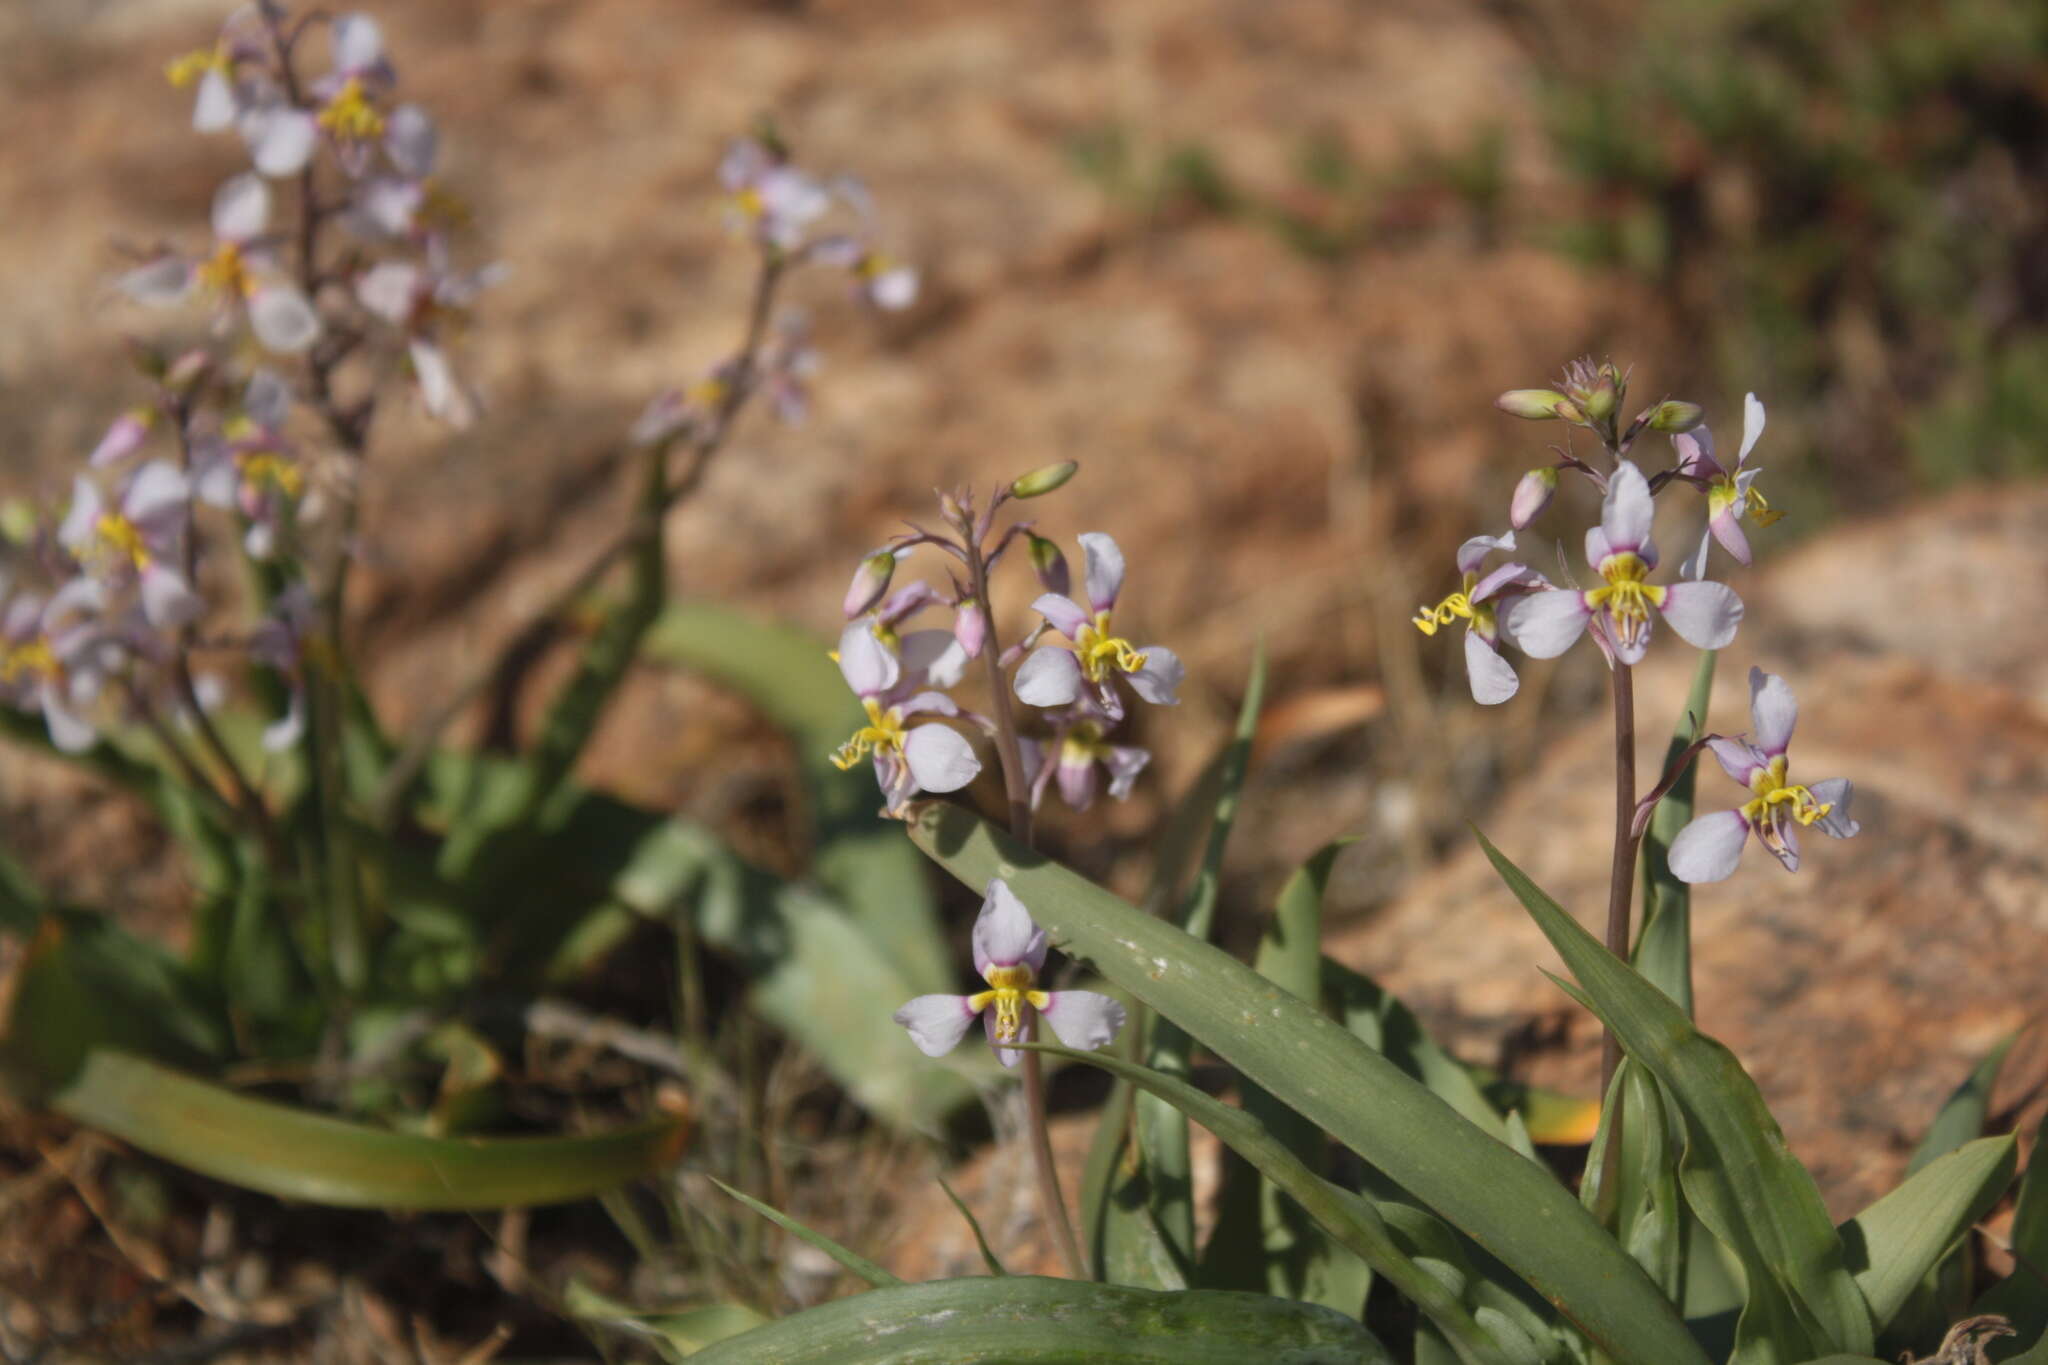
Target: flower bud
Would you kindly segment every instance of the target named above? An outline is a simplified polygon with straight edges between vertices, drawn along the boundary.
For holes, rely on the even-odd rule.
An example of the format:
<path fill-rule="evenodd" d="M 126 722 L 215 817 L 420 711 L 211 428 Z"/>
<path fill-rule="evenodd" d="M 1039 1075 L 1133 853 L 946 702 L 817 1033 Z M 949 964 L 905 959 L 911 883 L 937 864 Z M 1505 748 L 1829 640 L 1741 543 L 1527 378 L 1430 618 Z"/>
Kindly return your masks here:
<path fill-rule="evenodd" d="M 1032 498 L 1053 492 L 1070 480 L 1078 470 L 1078 462 L 1066 461 L 1058 464 L 1046 466 L 1030 472 L 1014 481 L 1010 488 L 1011 496 L 1019 498 Z"/>
<path fill-rule="evenodd" d="M 1657 405 L 1646 414 L 1647 424 L 1650 428 L 1661 432 L 1680 433 L 1688 431 L 1699 425 L 1704 415 L 1701 405 L 1677 400 L 1668 400 Z"/>
<path fill-rule="evenodd" d="M 33 506 L 26 500 L 19 498 L 10 498 L 0 503 L 0 538 L 17 545 L 26 544 L 35 538 L 37 528 L 37 515 Z"/>
<path fill-rule="evenodd" d="M 1596 423 L 1604 423 L 1612 417 L 1618 405 L 1621 391 L 1618 382 L 1618 376 L 1611 365 L 1604 365 L 1601 369 L 1598 380 L 1586 394 L 1583 403 L 1587 415 Z"/>
<path fill-rule="evenodd" d="M 851 581 L 843 602 L 843 614 L 849 620 L 867 611 L 877 603 L 888 589 L 897 560 L 893 551 L 883 549 L 870 554 L 861 561 Z"/>
<path fill-rule="evenodd" d="M 965 531 L 972 519 L 971 499 L 950 491 L 940 491 L 939 498 L 941 516 L 948 524 Z"/>
<path fill-rule="evenodd" d="M 1518 483 L 1511 499 L 1510 520 L 1512 528 L 1518 531 L 1526 528 L 1547 506 L 1557 491 L 1559 480 L 1557 468 L 1552 465 L 1529 470 Z"/>
<path fill-rule="evenodd" d="M 1495 399 L 1495 406 L 1507 413 L 1528 420 L 1550 420 L 1568 416 L 1564 410 L 1571 407 L 1564 395 L 1549 389 L 1519 389 L 1505 392 Z"/>
<path fill-rule="evenodd" d="M 1029 554 L 1041 586 L 1048 592 L 1065 596 L 1070 593 L 1071 581 L 1068 563 L 1056 542 L 1026 531 Z"/>
<path fill-rule="evenodd" d="M 987 640 L 989 628 L 988 613 L 982 604 L 971 598 L 963 598 L 957 606 L 953 627 L 954 638 L 969 659 L 979 656 Z"/>
<path fill-rule="evenodd" d="M 174 393 L 187 393 L 194 389 L 212 367 L 213 358 L 210 352 L 202 348 L 195 348 L 184 353 L 171 363 L 162 380 L 165 388 Z"/>
<path fill-rule="evenodd" d="M 116 463 L 132 454 L 142 446 L 154 422 L 155 412 L 149 408 L 136 408 L 122 414 L 113 421 L 89 457 L 88 463 L 96 468 Z"/>

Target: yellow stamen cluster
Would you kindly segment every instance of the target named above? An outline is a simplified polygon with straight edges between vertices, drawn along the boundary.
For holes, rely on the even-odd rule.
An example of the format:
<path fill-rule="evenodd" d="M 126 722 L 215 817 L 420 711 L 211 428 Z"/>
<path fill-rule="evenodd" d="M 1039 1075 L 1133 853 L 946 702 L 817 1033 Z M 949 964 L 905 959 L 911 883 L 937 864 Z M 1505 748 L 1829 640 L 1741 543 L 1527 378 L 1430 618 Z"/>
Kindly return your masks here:
<path fill-rule="evenodd" d="M 340 141 L 369 142 L 383 135 L 385 127 L 384 118 L 370 101 L 360 78 L 350 77 L 317 116 L 318 125 Z"/>
<path fill-rule="evenodd" d="M 217 70 L 226 73 L 231 65 L 224 48 L 216 47 L 209 49 L 197 49 L 174 59 L 166 65 L 165 72 L 167 79 L 174 88 L 187 88 L 201 80 L 209 71 Z"/>
<path fill-rule="evenodd" d="M 1598 566 L 1606 585 L 1588 591 L 1583 595 L 1587 607 L 1595 611 L 1607 610 L 1617 644 L 1633 646 L 1647 633 L 1650 607 L 1662 608 L 1667 590 L 1663 587 L 1645 582 L 1650 567 L 1638 554 L 1624 551 L 1608 555 Z"/>
<path fill-rule="evenodd" d="M 304 475 L 297 465 L 279 453 L 268 451 L 250 451 L 237 456 L 237 465 L 245 481 L 254 486 L 270 485 L 289 497 L 298 498 L 304 490 Z"/>
<path fill-rule="evenodd" d="M 213 256 L 198 266 L 198 280 L 203 287 L 227 296 L 243 296 L 253 292 L 254 284 L 238 246 L 231 242 L 223 242 Z"/>
<path fill-rule="evenodd" d="M 54 651 L 46 639 L 40 637 L 12 646 L 0 645 L 0 684 L 14 684 L 26 676 L 41 679 L 55 676 L 60 668 Z"/>
<path fill-rule="evenodd" d="M 1461 589 L 1448 595 L 1434 607 L 1422 606 L 1412 623 L 1426 636 L 1433 636 L 1438 629 L 1448 626 L 1460 619 L 1475 621 L 1491 618 L 1491 606 L 1472 604 L 1469 595 L 1477 580 L 1477 574 L 1468 572 L 1463 577 Z"/>
<path fill-rule="evenodd" d="M 1765 495 L 1753 483 L 1746 491 L 1739 488 L 1734 476 L 1723 475 L 1713 479 L 1708 488 L 1709 517 L 1715 517 L 1732 507 L 1737 518 L 1747 515 L 1760 527 L 1767 527 L 1783 517 L 1786 513 L 1771 509 Z"/>
<path fill-rule="evenodd" d="M 1023 1030 L 1022 1006 L 1027 1003 L 1037 1010 L 1044 1010 L 1050 1003 L 1050 996 L 1045 992 L 1031 989 L 1035 973 L 1028 964 L 1019 963 L 1011 966 L 991 966 L 983 973 L 992 989 L 967 997 L 968 1008 L 978 1013 L 993 1005 L 995 1012 L 994 1038 L 999 1043 L 1022 1042 Z"/>
<path fill-rule="evenodd" d="M 766 212 L 765 200 L 756 189 L 750 187 L 733 193 L 732 202 L 739 212 L 750 219 L 760 219 Z"/>
<path fill-rule="evenodd" d="M 901 711 L 895 707 L 885 711 L 875 699 L 862 700 L 870 723 L 858 730 L 830 756 L 833 764 L 842 771 L 849 769 L 868 753 L 901 753 L 905 734 Z"/>
<path fill-rule="evenodd" d="M 1743 816 L 1770 841 L 1775 823 L 1773 816 L 1774 807 L 1789 807 L 1788 814 L 1802 826 L 1810 826 L 1831 812 L 1832 804 L 1818 801 L 1807 786 L 1787 782 L 1787 758 L 1782 754 L 1772 758 L 1752 775 L 1749 784 L 1756 796 L 1740 808 Z"/>
<path fill-rule="evenodd" d="M 99 517 L 94 527 L 96 539 L 95 551 L 110 557 L 125 559 L 138 570 L 148 567 L 151 557 L 139 530 L 132 521 L 122 515 L 109 513 Z"/>
<path fill-rule="evenodd" d="M 1143 669 L 1147 656 L 1138 650 L 1126 639 L 1112 635 L 1110 628 L 1110 612 L 1102 611 L 1096 614 L 1092 625 L 1083 625 L 1073 647 L 1086 678 L 1095 684 L 1105 681 L 1113 671 L 1132 673 Z"/>
<path fill-rule="evenodd" d="M 726 380 L 716 377 L 706 377 L 696 381 L 686 390 L 686 399 L 697 406 L 706 409 L 715 408 L 724 402 L 729 392 L 730 386 Z"/>

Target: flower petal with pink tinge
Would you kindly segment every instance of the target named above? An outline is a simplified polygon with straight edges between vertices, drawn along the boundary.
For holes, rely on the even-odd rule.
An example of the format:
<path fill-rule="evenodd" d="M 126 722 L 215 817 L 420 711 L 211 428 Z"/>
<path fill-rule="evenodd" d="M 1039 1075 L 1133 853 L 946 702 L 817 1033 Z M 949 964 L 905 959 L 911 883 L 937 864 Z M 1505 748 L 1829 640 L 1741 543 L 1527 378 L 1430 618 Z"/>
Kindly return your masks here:
<path fill-rule="evenodd" d="M 1126 1021 L 1126 1011 L 1121 1002 L 1100 993 L 1076 990 L 1050 993 L 1047 1003 L 1039 1012 L 1063 1044 L 1077 1050 L 1092 1050 L 1103 1047 L 1113 1040 Z"/>
<path fill-rule="evenodd" d="M 867 620 L 861 619 L 847 624 L 840 637 L 837 661 L 844 680 L 857 695 L 867 697 L 884 693 L 896 684 L 901 674 L 898 658 L 876 637 Z"/>
<path fill-rule="evenodd" d="M 1654 503 L 1646 480 L 1634 464 L 1625 460 L 1619 463 L 1610 477 L 1599 525 L 1612 552 L 1641 552 L 1649 540 L 1654 516 Z"/>
<path fill-rule="evenodd" d="M 1811 784 L 1809 790 L 1817 803 L 1831 807 L 1829 813 L 1816 820 L 1814 827 L 1835 838 L 1852 838 L 1860 832 L 1860 824 L 1849 815 L 1853 794 L 1853 787 L 1849 779 L 1833 778 Z"/>
<path fill-rule="evenodd" d="M 1683 582 L 1667 586 L 1661 610 L 1664 617 L 1678 635 L 1697 648 L 1709 650 L 1720 649 L 1732 641 L 1743 615 L 1743 605 L 1739 597 L 1724 584 L 1708 582 Z"/>
<path fill-rule="evenodd" d="M 942 724 L 930 724 L 918 727 L 907 735 L 904 741 L 904 757 L 919 788 L 926 791 L 943 793 L 957 790 L 971 783 L 982 767 L 966 737 Z"/>
<path fill-rule="evenodd" d="M 964 995 L 929 994 L 916 997 L 895 1011 L 891 1018 L 906 1029 L 914 1043 L 926 1056 L 939 1057 L 951 1052 L 961 1042 L 977 1015 Z"/>
<path fill-rule="evenodd" d="M 1035 973 L 1043 968 L 1047 950 L 1046 933 L 1032 919 L 1027 909 L 1003 880 L 994 878 L 988 885 L 984 901 L 971 933 L 972 954 L 976 969 L 985 979 L 990 968 L 1025 964 Z"/>
<path fill-rule="evenodd" d="M 1753 744 L 1767 757 L 1774 757 L 1787 751 L 1796 724 L 1797 704 L 1791 689 L 1782 677 L 1753 666 L 1748 675 Z"/>
<path fill-rule="evenodd" d="M 1150 644 L 1141 651 L 1145 657 L 1144 666 L 1126 676 L 1135 692 L 1147 702 L 1160 705 L 1178 705 L 1177 688 L 1185 680 L 1186 669 L 1172 649 Z"/>
<path fill-rule="evenodd" d="M 305 297 L 297 289 L 282 285 L 272 285 L 258 289 L 248 302 L 251 326 L 258 340 L 269 349 L 283 353 L 303 352 L 318 339 L 321 333 L 319 318 Z"/>
<path fill-rule="evenodd" d="M 1471 692 L 1476 702 L 1489 705 L 1502 703 L 1514 696 L 1519 687 L 1519 680 L 1511 665 L 1475 631 L 1467 630 L 1464 649 Z"/>
<path fill-rule="evenodd" d="M 1114 607 L 1124 581 L 1126 569 L 1124 556 L 1116 541 L 1105 532 L 1082 533 L 1078 538 L 1083 549 L 1086 563 L 1085 577 L 1086 589 L 1091 607 L 1098 612 L 1110 610 Z"/>
<path fill-rule="evenodd" d="M 1071 651 L 1055 645 L 1043 645 L 1032 652 L 1018 669 L 1014 679 L 1014 691 L 1018 698 L 1030 705 L 1046 708 L 1071 704 L 1079 695 L 1082 678 L 1079 662 Z"/>
<path fill-rule="evenodd" d="M 1081 629 L 1090 624 L 1092 619 L 1088 612 L 1070 598 L 1060 594 L 1044 593 L 1033 601 L 1032 608 L 1043 616 L 1057 631 L 1071 639 L 1077 639 Z"/>
<path fill-rule="evenodd" d="M 1724 880 L 1736 870 L 1749 832 L 1748 822 L 1738 810 L 1726 810 L 1697 818 L 1684 827 L 1673 840 L 1667 859 L 1671 873 L 1682 881 L 1695 884 Z"/>
<path fill-rule="evenodd" d="M 1517 646 L 1533 658 L 1550 658 L 1560 656 L 1583 634 L 1591 613 L 1580 590 L 1557 589 L 1532 593 L 1509 604 L 1503 610 L 1505 627 Z"/>

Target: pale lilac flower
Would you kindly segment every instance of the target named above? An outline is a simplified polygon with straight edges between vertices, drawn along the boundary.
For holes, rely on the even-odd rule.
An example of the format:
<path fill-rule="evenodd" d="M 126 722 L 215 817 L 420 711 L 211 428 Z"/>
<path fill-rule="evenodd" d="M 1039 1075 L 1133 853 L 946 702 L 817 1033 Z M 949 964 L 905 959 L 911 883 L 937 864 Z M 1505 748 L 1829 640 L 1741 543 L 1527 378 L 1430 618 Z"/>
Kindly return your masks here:
<path fill-rule="evenodd" d="M 1106 737 L 1113 724 L 1085 701 L 1068 712 L 1051 715 L 1053 734 L 1049 741 L 1020 739 L 1024 769 L 1030 776 L 1031 806 L 1036 811 L 1048 786 L 1057 786 L 1064 803 L 1079 813 L 1089 809 L 1105 774 L 1109 796 L 1119 802 L 1128 798 L 1138 776 L 1149 765 L 1151 754 L 1141 747 L 1111 744 Z"/>
<path fill-rule="evenodd" d="M 1653 608 L 1681 638 L 1701 649 L 1719 649 L 1732 640 L 1743 611 L 1741 600 L 1725 585 L 1703 581 L 1653 586 L 1646 579 L 1659 560 L 1650 535 L 1655 506 L 1647 482 L 1633 463 L 1622 460 L 1609 478 L 1600 524 L 1586 533 L 1586 556 L 1605 582 L 1595 589 L 1543 589 L 1520 597 L 1506 609 L 1501 623 L 1514 644 L 1534 658 L 1561 656 L 1598 616 L 1602 643 L 1610 647 L 1620 665 L 1633 665 L 1643 657 L 1651 634 Z"/>
<path fill-rule="evenodd" d="M 868 722 L 831 756 L 834 764 L 844 771 L 871 754 L 888 815 L 899 814 L 917 791 L 948 792 L 967 786 L 982 766 L 966 738 L 944 724 L 915 722 L 962 715 L 958 706 L 941 691 L 921 690 L 929 676 L 928 666 L 905 659 L 879 635 L 876 624 L 865 618 L 848 623 L 840 639 L 836 660 L 848 685 L 862 701 Z"/>
<path fill-rule="evenodd" d="M 897 311 L 910 307 L 917 298 L 920 283 L 917 271 L 877 250 L 859 237 L 840 234 L 818 240 L 809 250 L 808 258 L 819 264 L 848 270 L 855 278 L 858 296 L 874 307 L 887 311 Z"/>
<path fill-rule="evenodd" d="M 104 605 L 104 591 L 96 581 L 82 575 L 70 579 L 47 598 L 24 592 L 8 600 L 0 614 L 0 700 L 18 709 L 41 712 L 53 745 L 62 752 L 81 753 L 97 740 L 97 730 L 87 715 L 105 685 L 104 652 L 98 648 L 97 615 Z"/>
<path fill-rule="evenodd" d="M 1122 1004 L 1109 996 L 1087 991 L 1048 992 L 1036 988 L 1047 954 L 1047 937 L 1004 881 L 991 880 L 971 935 L 975 965 L 990 989 L 970 995 L 933 994 L 916 997 L 894 1012 L 894 1021 L 907 1029 L 913 1042 L 925 1055 L 938 1058 L 957 1047 L 976 1018 L 981 1017 L 997 1058 L 1006 1066 L 1015 1066 L 1023 1054 L 1007 1044 L 1030 1040 L 1026 1006 L 1046 1021 L 1063 1044 L 1082 1051 L 1105 1047 L 1123 1027 L 1127 1015 Z"/>
<path fill-rule="evenodd" d="M 452 270 L 443 240 L 430 237 L 424 263 L 386 261 L 369 268 L 356 282 L 356 295 L 365 309 L 404 332 L 409 357 L 424 405 L 431 414 L 457 428 L 474 422 L 482 405 L 474 390 L 458 377 L 447 356 L 443 334 L 462 325 L 477 296 L 501 277 L 502 269 L 496 265 L 465 273 Z"/>
<path fill-rule="evenodd" d="M 351 230 L 371 239 L 405 239 L 420 235 L 428 219 L 450 217 L 453 205 L 428 184 L 438 156 L 439 133 L 429 114 L 418 105 L 408 104 L 395 108 L 387 120 L 382 146 L 387 160 L 397 173 L 374 173 L 363 176 L 353 188 L 346 217 Z"/>
<path fill-rule="evenodd" d="M 1814 827 L 1834 838 L 1854 837 L 1861 827 L 1848 815 L 1854 789 L 1848 780 L 1837 778 L 1800 786 L 1789 781 L 1787 752 L 1797 717 L 1796 700 L 1784 679 L 1753 667 L 1750 672 L 1752 730 L 1748 738 L 1714 738 L 1708 744 L 1727 774 L 1755 795 L 1740 807 L 1699 817 L 1679 831 L 1669 850 L 1668 864 L 1674 876 L 1689 883 L 1716 882 L 1734 873 L 1751 831 L 1789 872 L 1799 868 L 1798 827 Z"/>
<path fill-rule="evenodd" d="M 316 611 L 313 594 L 302 580 L 287 587 L 274 598 L 270 613 L 253 629 L 247 646 L 252 658 L 276 671 L 287 682 L 288 699 L 285 713 L 264 729 L 261 742 L 267 752 L 280 752 L 293 746 L 303 734 L 306 711 L 306 686 L 307 646 L 312 634 Z"/>
<path fill-rule="evenodd" d="M 1703 575 L 1710 542 L 1717 539 L 1733 558 L 1744 565 L 1751 563 L 1751 551 L 1739 521 L 1746 514 L 1762 528 L 1779 519 L 1784 513 L 1773 511 L 1761 491 L 1753 487 L 1759 472 L 1746 463 L 1765 426 L 1765 409 L 1754 393 L 1746 394 L 1742 437 L 1733 469 L 1724 467 L 1715 455 L 1712 433 L 1705 425 L 1672 437 L 1679 459 L 1678 474 L 1705 489 L 1708 501 L 1708 525 L 1695 552 L 1682 569 L 1681 576 L 1694 579 Z"/>
<path fill-rule="evenodd" d="M 783 252 L 800 249 L 809 226 L 831 209 L 831 197 L 826 188 L 813 177 L 790 166 L 785 156 L 756 138 L 735 140 L 720 163 L 719 176 L 735 219 L 758 240 Z"/>
<path fill-rule="evenodd" d="M 1141 698 L 1154 704 L 1177 705 L 1176 691 L 1186 673 L 1174 651 L 1155 645 L 1138 648 L 1114 633 L 1111 618 L 1125 575 L 1125 558 L 1113 538 L 1103 533 L 1083 533 L 1079 538 L 1085 557 L 1085 586 L 1092 613 L 1062 594 L 1045 593 L 1032 606 L 1066 641 L 1039 645 L 1024 661 L 1013 680 L 1016 695 L 1030 705 L 1047 708 L 1071 705 L 1087 690 L 1107 717 L 1115 721 L 1124 715 L 1123 702 L 1112 680 L 1122 675 Z"/>
<path fill-rule="evenodd" d="M 109 426 L 87 459 L 90 466 L 100 468 L 119 463 L 141 448 L 153 427 L 158 415 L 154 407 L 142 406 L 120 413 Z"/>
<path fill-rule="evenodd" d="M 1468 623 L 1464 647 L 1469 684 L 1475 702 L 1498 705 L 1516 695 L 1519 679 L 1498 648 L 1503 635 L 1501 615 L 1518 597 L 1553 586 L 1539 573 L 1512 561 L 1481 577 L 1479 571 L 1488 553 L 1516 549 L 1513 531 L 1499 537 L 1479 536 L 1467 540 L 1459 549 L 1455 560 L 1462 579 L 1461 587 L 1433 607 L 1423 606 L 1412 622 L 1427 636 L 1461 618 Z"/>
<path fill-rule="evenodd" d="M 801 311 L 788 310 L 778 318 L 775 329 L 761 356 L 762 386 L 779 419 L 790 425 L 801 425 L 809 412 L 809 382 L 821 366 L 818 353 L 811 343 L 808 319 Z"/>
<path fill-rule="evenodd" d="M 170 462 L 159 460 L 142 465 L 128 481 L 117 503 L 109 505 L 94 482 L 82 475 L 75 477 L 72 504 L 58 532 L 58 542 L 96 577 L 108 584 L 138 584 L 144 614 L 152 627 L 173 629 L 197 619 L 204 606 L 182 571 L 181 555 L 190 529 L 191 488 L 187 477 Z"/>
<path fill-rule="evenodd" d="M 245 316 L 259 341 L 270 350 L 289 353 L 308 349 L 321 333 L 320 321 L 309 301 L 298 289 L 277 277 L 277 263 L 265 240 L 271 208 L 269 189 L 258 175 L 248 172 L 231 178 L 216 191 L 211 214 L 215 245 L 212 255 L 200 262 L 168 254 L 122 275 L 116 285 L 139 302 L 156 306 L 177 305 L 198 289 L 216 296 L 232 316 Z"/>
<path fill-rule="evenodd" d="M 191 127 L 198 132 L 216 132 L 232 127 L 250 97 L 249 83 L 239 78 L 242 65 L 262 61 L 268 54 L 268 45 L 261 31 L 260 18 L 254 6 L 246 6 L 229 15 L 214 45 L 189 52 L 167 63 L 164 74 L 174 88 L 195 90 Z"/>
<path fill-rule="evenodd" d="M 202 503 L 238 511 L 248 523 L 243 546 L 252 559 L 267 560 L 275 553 L 279 536 L 289 511 L 305 493 L 306 481 L 299 453 L 283 432 L 292 401 L 289 387 L 275 372 L 258 367 L 245 390 L 240 411 L 228 420 L 218 435 L 193 436 L 194 493 Z"/>

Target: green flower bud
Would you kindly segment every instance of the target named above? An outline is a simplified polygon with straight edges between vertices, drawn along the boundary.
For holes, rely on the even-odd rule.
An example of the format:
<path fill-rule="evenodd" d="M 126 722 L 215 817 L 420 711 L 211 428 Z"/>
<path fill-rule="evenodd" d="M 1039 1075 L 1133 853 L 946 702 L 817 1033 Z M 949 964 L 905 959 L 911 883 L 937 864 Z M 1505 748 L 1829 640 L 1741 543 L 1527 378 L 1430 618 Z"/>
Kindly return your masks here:
<path fill-rule="evenodd" d="M 1070 480 L 1078 470 L 1078 462 L 1066 461 L 1058 464 L 1046 466 L 1030 472 L 1014 481 L 1010 488 L 1011 496 L 1018 498 L 1032 498 L 1053 492 Z"/>
<path fill-rule="evenodd" d="M 1668 400 L 1657 405 L 1646 414 L 1648 427 L 1661 432 L 1676 433 L 1688 431 L 1699 425 L 1703 419 L 1704 413 L 1700 405 L 1677 400 Z"/>
<path fill-rule="evenodd" d="M 1065 596 L 1072 590 L 1070 572 L 1066 558 L 1056 542 L 1027 531 L 1028 551 L 1038 579 L 1046 591 Z"/>
<path fill-rule="evenodd" d="M 1587 414 L 1595 423 L 1604 423 L 1613 416 L 1619 403 L 1620 391 L 1612 366 L 1603 366 L 1598 382 L 1585 394 L 1584 405 Z"/>
<path fill-rule="evenodd" d="M 1528 420 L 1551 420 L 1555 419 L 1578 420 L 1577 411 L 1562 394 L 1550 389 L 1519 389 L 1505 392 L 1495 399 L 1495 406 L 1507 413 Z"/>
<path fill-rule="evenodd" d="M 16 545 L 25 544 L 34 538 L 37 526 L 36 512 L 30 503 L 20 498 L 10 498 L 0 503 L 0 537 Z"/>

